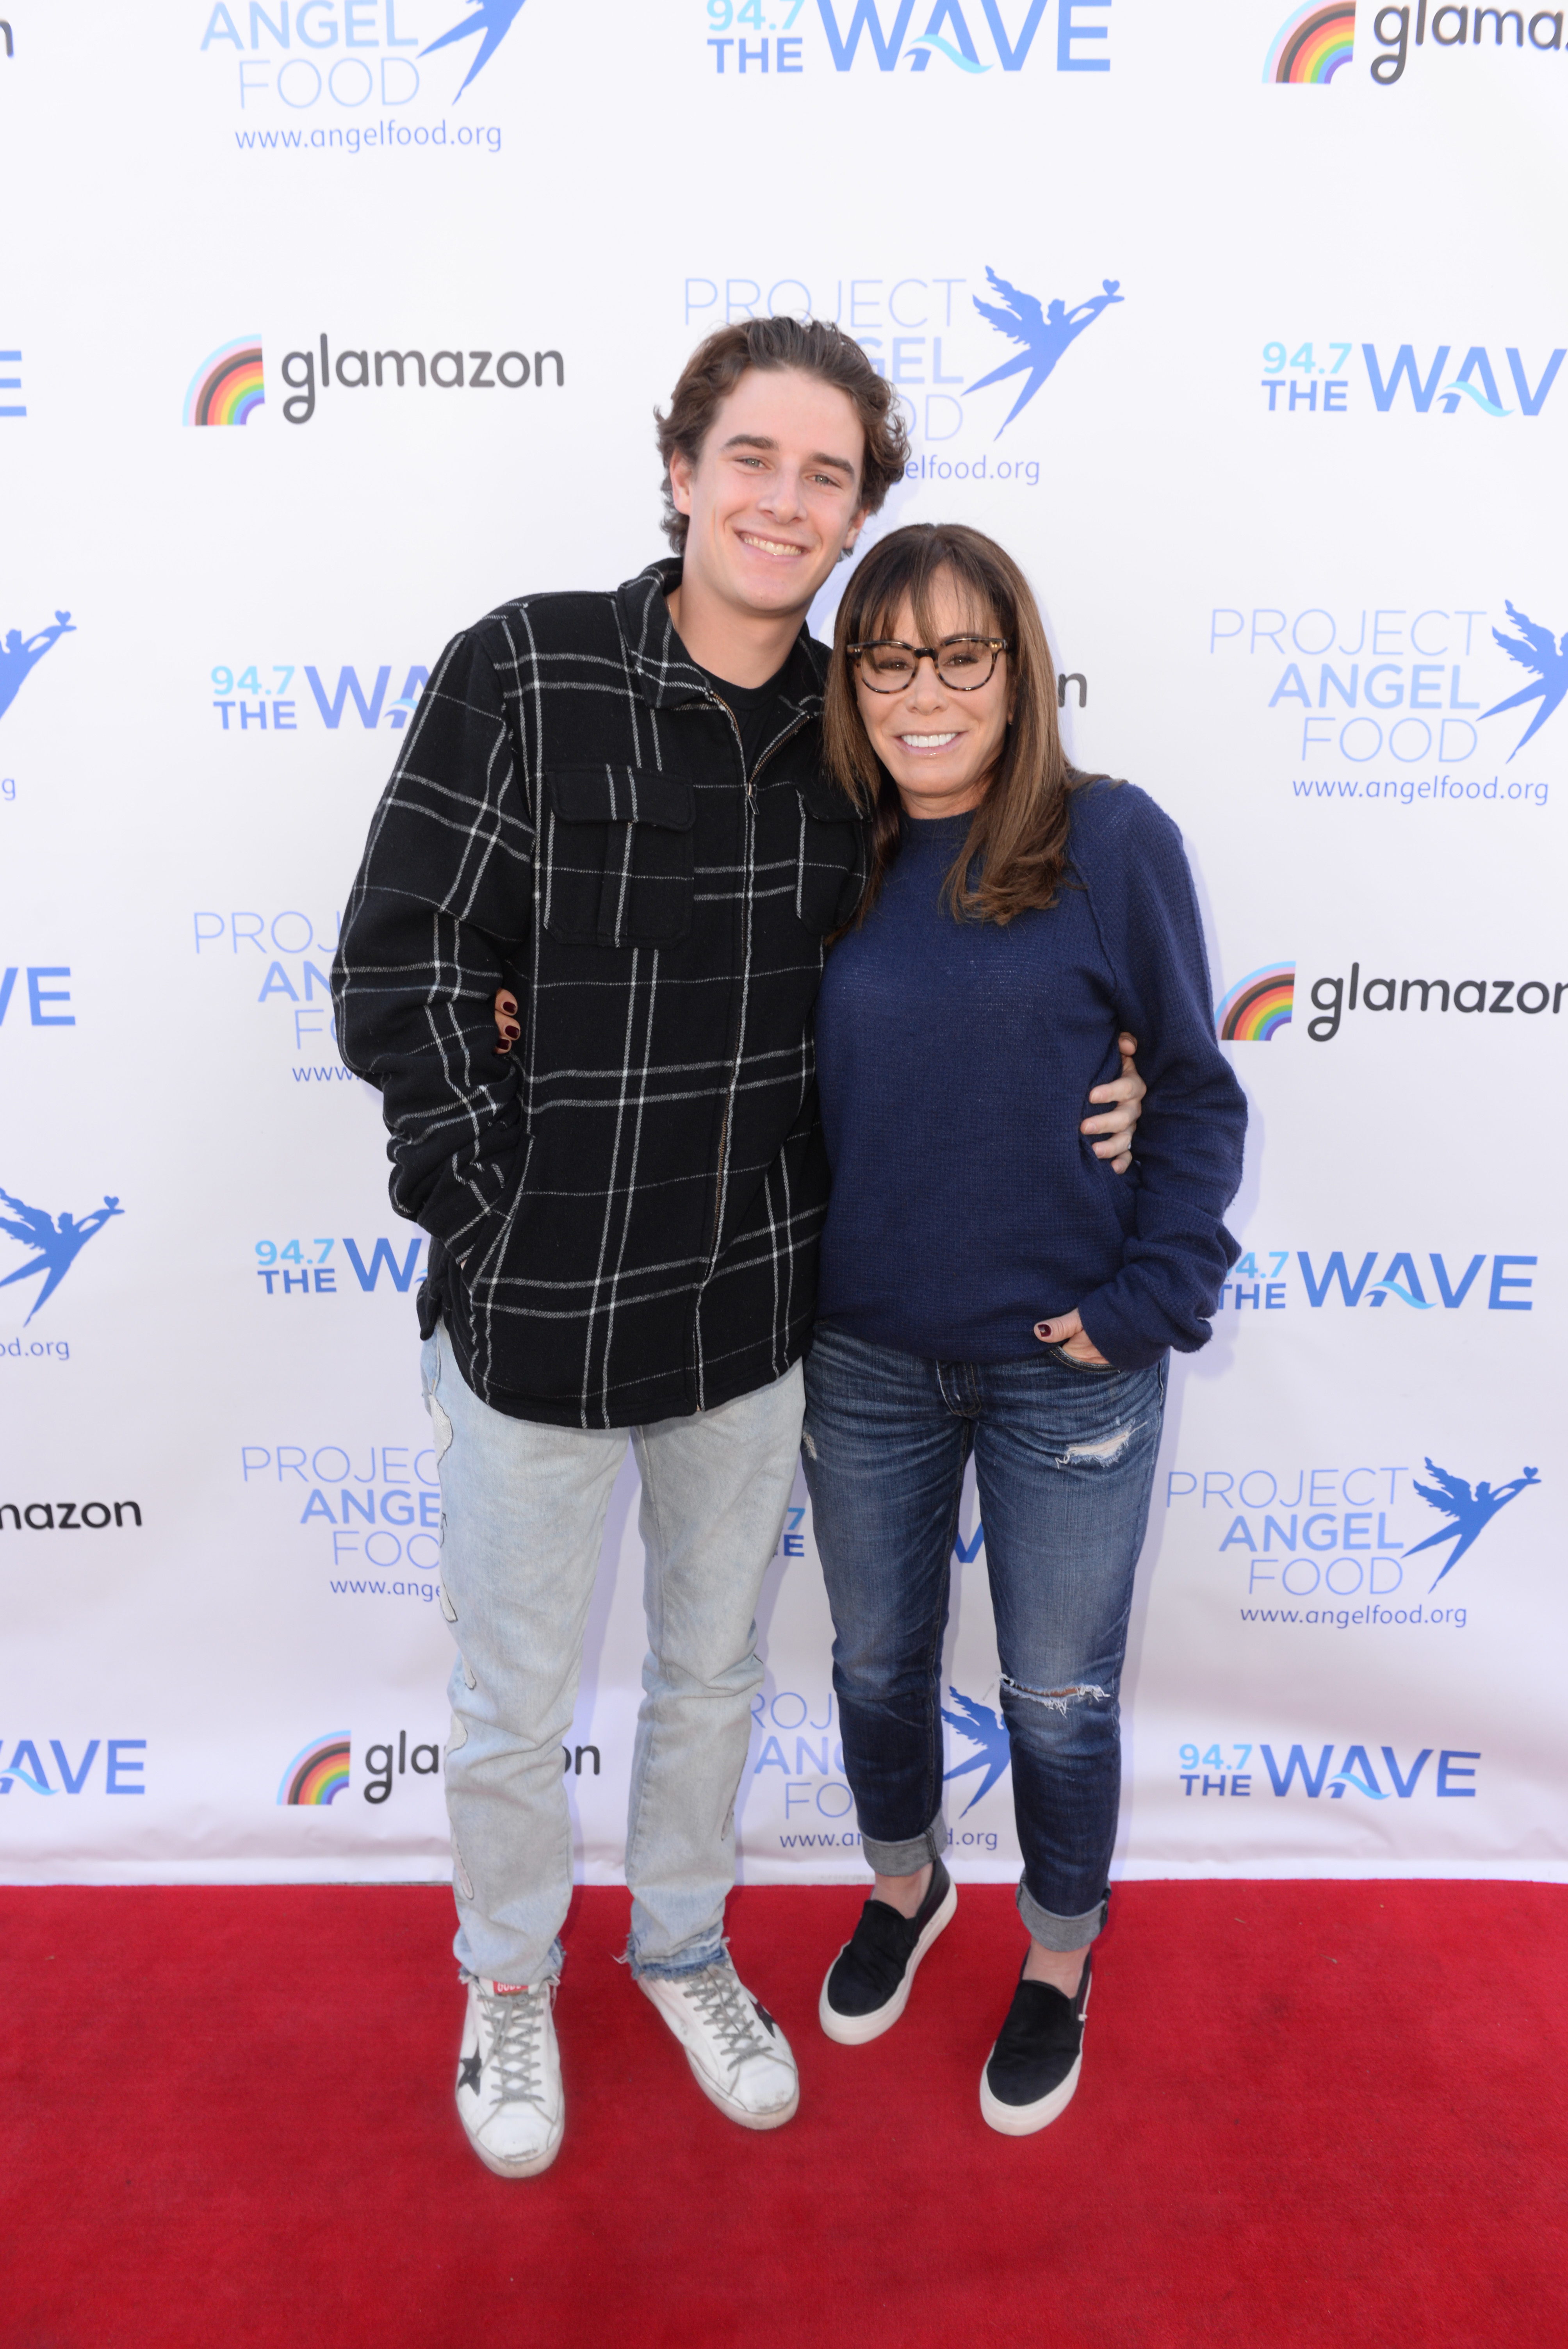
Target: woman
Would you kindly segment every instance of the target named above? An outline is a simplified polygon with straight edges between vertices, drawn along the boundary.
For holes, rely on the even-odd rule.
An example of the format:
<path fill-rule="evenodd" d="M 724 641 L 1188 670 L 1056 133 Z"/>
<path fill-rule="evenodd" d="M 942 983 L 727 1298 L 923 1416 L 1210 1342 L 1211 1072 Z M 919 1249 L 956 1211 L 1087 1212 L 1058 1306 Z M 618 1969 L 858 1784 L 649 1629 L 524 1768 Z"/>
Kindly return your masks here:
<path fill-rule="evenodd" d="M 964 1467 L 975 1459 L 1024 1870 L 1016 1900 L 1030 1937 L 1016 1991 L 979 2084 L 983 2116 L 998 2131 L 1023 2136 L 1057 2118 L 1077 2087 L 1094 1939 L 1103 1925 L 1119 1795 L 1119 1680 L 1161 1423 L 1167 1350 L 1199 1348 L 1236 1247 L 1221 1220 L 1240 1180 L 1244 1099 L 1216 1044 L 1200 922 L 1177 828 L 1141 791 L 1070 769 L 1058 741 L 1055 666 L 1028 584 L 1001 547 L 970 528 L 918 524 L 892 533 L 857 568 L 840 608 L 823 728 L 829 766 L 872 815 L 873 871 L 857 921 L 829 957 L 815 1021 L 821 1114 L 833 1174 L 814 1341 L 806 1367 L 805 1471 L 832 1610 L 844 1762 L 875 1887 L 854 1933 L 826 1975 L 819 2013 L 830 2037 L 860 2044 L 897 2022 L 922 1956 L 954 1914 L 956 1895 L 943 1863 L 941 1660 Z M 1132 1169 L 1115 1172 L 1080 1134 L 1088 1092 L 1117 1072 L 1119 1030 L 1134 1030 L 1149 1089 Z"/>

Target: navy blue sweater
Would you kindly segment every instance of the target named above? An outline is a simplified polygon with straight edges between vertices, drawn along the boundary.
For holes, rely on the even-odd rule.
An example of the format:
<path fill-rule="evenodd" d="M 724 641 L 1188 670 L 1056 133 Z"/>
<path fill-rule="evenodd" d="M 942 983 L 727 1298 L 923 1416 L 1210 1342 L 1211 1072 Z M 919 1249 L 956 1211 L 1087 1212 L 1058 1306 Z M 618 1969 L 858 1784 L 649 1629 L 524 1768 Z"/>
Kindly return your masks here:
<path fill-rule="evenodd" d="M 990 1362 L 1038 1356 L 1034 1322 L 1077 1308 L 1096 1347 L 1127 1371 L 1204 1344 L 1222 1281 L 1239 1251 L 1221 1219 L 1241 1180 L 1245 1099 L 1216 1040 L 1207 967 L 1192 887 L 1178 829 L 1142 791 L 1097 781 L 1071 795 L 1070 866 L 1055 905 L 999 925 L 955 921 L 941 901 L 943 883 L 967 833 L 968 817 L 905 823 L 903 846 L 872 914 L 830 952 L 817 1008 L 816 1040 L 822 1121 L 833 1175 L 819 1288 L 819 1319 L 864 1339 L 931 1359 Z M 1118 1176 L 1078 1132 L 1091 1088 L 1119 1074 L 1119 1030 L 1133 1032 L 1149 1089 L 1130 1172 Z"/>

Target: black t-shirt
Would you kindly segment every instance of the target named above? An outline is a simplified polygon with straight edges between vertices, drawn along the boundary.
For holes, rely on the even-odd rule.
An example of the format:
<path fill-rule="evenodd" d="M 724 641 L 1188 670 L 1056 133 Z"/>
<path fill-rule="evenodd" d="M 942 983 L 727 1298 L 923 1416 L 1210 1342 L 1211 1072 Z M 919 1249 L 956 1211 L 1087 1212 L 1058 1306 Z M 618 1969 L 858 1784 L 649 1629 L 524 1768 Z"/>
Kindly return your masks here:
<path fill-rule="evenodd" d="M 734 718 L 740 735 L 746 771 L 748 778 L 770 739 L 782 724 L 784 712 L 778 707 L 789 663 L 762 686 L 747 689 L 706 670 L 701 671 L 712 690 L 727 704 Z"/>

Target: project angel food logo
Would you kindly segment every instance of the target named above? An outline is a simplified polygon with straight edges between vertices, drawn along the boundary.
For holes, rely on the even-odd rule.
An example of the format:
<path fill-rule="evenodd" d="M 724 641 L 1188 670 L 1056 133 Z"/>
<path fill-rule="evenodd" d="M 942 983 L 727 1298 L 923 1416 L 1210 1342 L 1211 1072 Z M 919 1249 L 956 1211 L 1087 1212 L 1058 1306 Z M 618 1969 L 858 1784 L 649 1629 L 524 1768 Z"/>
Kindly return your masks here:
<path fill-rule="evenodd" d="M 327 1573 L 329 1593 L 347 1599 L 389 1599 L 426 1606 L 438 1604 L 441 1511 L 435 1451 L 427 1444 L 307 1444 L 273 1442 L 242 1445 L 239 1462 L 243 1489 L 264 1516 L 270 1536 L 288 1526 L 298 1527 L 297 1558 Z"/>
<path fill-rule="evenodd" d="M 1357 1630 L 1464 1630 L 1479 1588 L 1469 1566 L 1460 1586 L 1433 1605 L 1433 1594 L 1477 1548 L 1502 1510 L 1542 1484 L 1538 1468 L 1527 1464 L 1512 1475 L 1470 1477 L 1428 1454 L 1415 1470 L 1407 1465 L 1233 1470 L 1171 1470 L 1167 1476 L 1166 1506 L 1174 1530 L 1201 1555 L 1215 1555 L 1242 1585 L 1240 1619 L 1246 1624 Z M 1488 1554 L 1497 1568 L 1496 1544 Z"/>
<path fill-rule="evenodd" d="M 1440 822 L 1460 805 L 1515 814 L 1546 806 L 1551 792 L 1541 764 L 1568 736 L 1546 733 L 1568 692 L 1568 633 L 1557 634 L 1551 605 L 1531 596 L 1533 611 L 1506 597 L 1491 606 L 1376 605 L 1358 598 L 1334 606 L 1243 602 L 1209 610 L 1208 651 L 1220 680 L 1267 720 L 1282 781 L 1305 809 L 1341 808 L 1366 822 L 1398 808 Z"/>
<path fill-rule="evenodd" d="M 688 276 L 685 282 L 685 323 L 705 332 L 722 323 L 772 315 L 810 316 L 838 324 L 861 346 L 876 368 L 893 384 L 921 450 L 906 469 L 910 481 L 990 481 L 1037 488 L 1042 471 L 1020 428 L 998 449 L 1068 357 L 1080 388 L 1104 378 L 1090 361 L 1087 376 L 1076 357 L 1079 338 L 1128 300 L 1119 278 L 1102 277 L 1097 289 L 1079 293 L 1065 271 L 1050 273 L 1062 290 L 1037 293 L 1006 277 L 987 263 L 981 274 L 877 275 L 808 279 L 767 270 L 751 276 Z M 996 337 L 1014 349 L 998 361 Z M 1092 347 L 1109 355 L 1109 347 L 1098 338 Z"/>
<path fill-rule="evenodd" d="M 339 913 L 310 915 L 297 908 L 265 910 L 197 908 L 192 916 L 193 947 L 203 969 L 230 1003 L 253 1005 L 263 1019 L 281 1062 L 285 1062 L 296 1085 L 355 1089 L 359 1081 L 335 1054 L 330 970 L 341 925 Z"/>
<path fill-rule="evenodd" d="M 68 610 L 57 609 L 52 624 L 43 626 L 25 637 L 19 628 L 12 627 L 5 632 L 3 647 L 0 651 L 0 718 L 8 710 L 34 667 L 66 635 L 77 632 Z"/>
<path fill-rule="evenodd" d="M 214 6 L 202 0 L 190 16 L 213 104 L 231 121 L 234 147 L 244 155 L 301 160 L 331 152 L 444 156 L 500 152 L 503 136 L 489 80 L 476 98 L 469 88 L 490 70 L 521 15 L 524 0 L 297 0 L 291 12 L 290 0 L 239 0 Z M 519 87 L 501 68 L 506 95 Z"/>
<path fill-rule="evenodd" d="M 0 1189 L 0 1231 L 27 1250 L 27 1259 L 0 1278 L 0 1289 L 39 1277 L 42 1284 L 35 1294 L 24 1327 L 43 1309 L 67 1278 L 85 1247 L 115 1217 L 124 1214 L 118 1196 L 106 1195 L 100 1206 L 82 1216 L 67 1209 L 54 1214 Z"/>
<path fill-rule="evenodd" d="M 942 1707 L 942 1719 L 959 1739 L 979 1749 L 973 1755 L 954 1764 L 944 1772 L 944 1783 L 948 1784 L 975 1773 L 981 1774 L 960 1816 L 965 1816 L 999 1781 L 1011 1764 L 1010 1739 L 1006 1723 L 996 1711 L 950 1686 L 953 1709 Z"/>
<path fill-rule="evenodd" d="M 770 1785 L 781 1789 L 785 1828 L 777 1837 L 782 1850 L 854 1850 L 861 1846 L 861 1834 L 853 1820 L 853 1799 L 843 1774 L 842 1744 L 835 1733 L 836 1700 L 826 1692 L 812 1703 L 799 1692 L 781 1690 L 753 1701 L 754 1737 L 746 1781 L 758 1792 Z M 951 1707 L 942 1707 L 943 1719 L 963 1744 L 979 1749 L 944 1772 L 947 1782 L 979 1774 L 959 1821 L 992 1791 L 1011 1764 L 1007 1729 L 995 1710 L 950 1688 Z M 995 1853 L 1000 1841 L 996 1830 L 954 1823 L 949 1839 L 954 1849 Z M 965 1556 L 973 1557 L 981 1544 L 979 1526 Z"/>

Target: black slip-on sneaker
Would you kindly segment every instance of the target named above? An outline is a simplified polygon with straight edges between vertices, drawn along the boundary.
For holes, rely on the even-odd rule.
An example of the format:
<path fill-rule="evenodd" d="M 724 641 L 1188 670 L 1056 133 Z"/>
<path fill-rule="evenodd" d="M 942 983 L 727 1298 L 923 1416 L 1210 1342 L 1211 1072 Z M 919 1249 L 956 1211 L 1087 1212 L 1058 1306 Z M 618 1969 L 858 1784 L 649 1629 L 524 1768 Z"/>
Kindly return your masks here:
<path fill-rule="evenodd" d="M 992 2128 L 1013 2137 L 1034 2133 L 1057 2119 L 1074 2095 L 1081 2070 L 1084 2023 L 1090 1986 L 1092 1952 L 1086 1956 L 1076 1994 L 1070 1998 L 1051 1985 L 1020 1978 L 1006 2018 L 985 2067 L 979 2086 L 982 2116 Z"/>
<path fill-rule="evenodd" d="M 818 2009 L 824 2033 L 842 2044 L 864 2044 L 893 2026 L 904 2010 L 921 1959 L 956 1911 L 956 1890 L 940 1857 L 934 1860 L 929 1891 L 914 1917 L 906 1919 L 889 1905 L 875 1899 L 867 1899 L 851 1940 L 842 1947 L 824 1980 Z"/>

